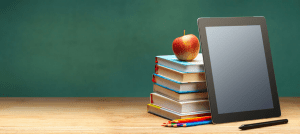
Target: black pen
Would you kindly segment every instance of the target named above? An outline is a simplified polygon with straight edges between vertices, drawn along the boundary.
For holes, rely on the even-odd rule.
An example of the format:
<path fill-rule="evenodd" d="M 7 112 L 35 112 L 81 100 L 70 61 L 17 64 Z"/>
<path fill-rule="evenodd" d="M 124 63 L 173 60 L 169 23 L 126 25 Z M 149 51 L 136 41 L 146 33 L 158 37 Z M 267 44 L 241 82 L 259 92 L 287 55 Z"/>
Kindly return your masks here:
<path fill-rule="evenodd" d="M 286 119 L 282 119 L 284 120 L 278 120 L 265 122 L 252 124 L 250 124 L 242 125 L 238 128 L 244 130 L 249 129 L 262 127 L 275 125 L 280 124 L 284 124 L 288 122 L 288 120 Z"/>

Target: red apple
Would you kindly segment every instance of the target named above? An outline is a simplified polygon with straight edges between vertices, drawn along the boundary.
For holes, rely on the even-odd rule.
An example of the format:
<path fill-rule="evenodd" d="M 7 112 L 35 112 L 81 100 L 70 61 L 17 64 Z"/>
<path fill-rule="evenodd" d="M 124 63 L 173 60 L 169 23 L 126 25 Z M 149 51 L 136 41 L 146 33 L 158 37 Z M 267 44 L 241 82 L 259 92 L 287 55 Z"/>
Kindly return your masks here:
<path fill-rule="evenodd" d="M 199 52 L 200 46 L 199 40 L 198 39 L 195 35 L 191 34 L 189 34 L 177 38 L 173 41 L 172 48 L 175 55 L 179 60 L 188 61 L 192 60 L 196 58 Z"/>

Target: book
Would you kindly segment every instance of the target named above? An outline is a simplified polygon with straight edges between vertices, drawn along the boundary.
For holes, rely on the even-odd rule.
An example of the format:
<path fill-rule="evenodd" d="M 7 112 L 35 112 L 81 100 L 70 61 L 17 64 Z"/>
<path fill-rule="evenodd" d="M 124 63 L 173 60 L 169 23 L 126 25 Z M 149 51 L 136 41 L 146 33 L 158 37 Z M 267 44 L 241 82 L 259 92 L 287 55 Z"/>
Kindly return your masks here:
<path fill-rule="evenodd" d="M 210 110 L 208 98 L 207 88 L 204 69 L 203 58 L 200 52 L 195 59 L 191 61 L 179 61 L 175 55 L 166 55 L 156 56 L 155 67 L 155 72 L 152 77 L 153 87 L 153 93 L 150 94 L 150 104 L 147 105 L 148 112 L 159 116 L 173 120 L 176 119 L 182 119 L 187 118 L 200 117 L 204 115 L 209 116 L 210 114 Z"/>
<path fill-rule="evenodd" d="M 153 91 L 160 94 L 172 99 L 176 101 L 185 101 L 201 99 L 208 99 L 208 92 L 203 92 L 187 93 L 178 93 L 172 90 L 168 89 L 165 87 L 160 86 L 154 83 L 153 86 Z"/>
<path fill-rule="evenodd" d="M 181 119 L 192 118 L 206 116 L 211 116 L 210 110 L 194 112 L 186 113 L 180 113 L 163 107 L 156 105 L 152 104 L 148 104 L 147 107 L 147 112 L 164 118 L 170 120 Z"/>
<path fill-rule="evenodd" d="M 204 72 L 204 67 L 202 53 L 199 53 L 195 59 L 191 61 L 182 61 L 178 60 L 176 56 L 174 55 L 166 55 L 156 56 L 156 62 L 157 64 L 169 67 L 181 72 L 192 73 Z"/>
<path fill-rule="evenodd" d="M 152 81 L 152 82 L 156 84 L 174 91 L 178 93 L 186 93 L 199 92 L 203 92 L 207 91 L 207 87 L 206 82 L 182 82 L 176 81 L 172 79 L 167 78 L 158 74 L 153 74 Z"/>
<path fill-rule="evenodd" d="M 182 113 L 194 112 L 199 111 L 210 110 L 209 103 L 208 99 L 203 99 L 187 101 L 180 101 L 180 102 L 164 96 L 158 93 L 151 93 L 150 96 L 150 103 L 153 104 L 161 106 L 172 110 L 177 112 Z"/>
<path fill-rule="evenodd" d="M 162 65 L 156 64 L 155 67 L 155 73 L 170 79 L 172 79 L 176 81 L 183 82 L 206 82 L 205 75 L 205 73 L 204 72 L 192 73 L 188 73 L 177 71 L 173 69 Z"/>

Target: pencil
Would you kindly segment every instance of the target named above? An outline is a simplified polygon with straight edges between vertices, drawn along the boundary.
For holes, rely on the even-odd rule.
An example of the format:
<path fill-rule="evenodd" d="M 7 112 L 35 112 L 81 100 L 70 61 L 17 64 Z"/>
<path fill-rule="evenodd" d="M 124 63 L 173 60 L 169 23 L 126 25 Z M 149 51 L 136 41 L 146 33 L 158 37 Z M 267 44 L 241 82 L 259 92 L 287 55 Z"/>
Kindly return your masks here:
<path fill-rule="evenodd" d="M 211 116 L 204 116 L 204 117 L 190 118 L 184 119 L 180 119 L 171 121 L 171 123 L 182 123 L 195 122 L 199 121 L 210 120 L 211 118 Z"/>
<path fill-rule="evenodd" d="M 194 122 L 186 123 L 182 123 L 172 124 L 174 123 L 170 124 L 164 124 L 161 126 L 170 127 L 186 127 L 191 126 L 202 125 L 211 123 L 211 120 L 206 120 L 208 121 L 202 121 Z"/>
<path fill-rule="evenodd" d="M 177 127 L 179 125 L 175 124 L 165 124 L 161 126 L 170 127 Z"/>
<path fill-rule="evenodd" d="M 206 121 L 195 122 L 189 123 L 185 123 L 181 125 L 178 126 L 183 127 L 195 126 L 200 125 L 209 124 L 213 121 L 209 120 L 208 120 Z"/>
<path fill-rule="evenodd" d="M 163 123 L 164 125 L 162 126 L 165 126 L 165 124 L 171 124 L 172 125 L 178 123 L 184 123 L 195 122 L 199 121 L 210 120 L 211 118 L 211 116 L 203 116 L 203 117 L 189 118 L 183 119 L 179 119 L 171 121 L 168 121 L 168 123 Z"/>
<path fill-rule="evenodd" d="M 198 117 L 190 118 L 180 119 L 176 119 L 168 122 L 172 122 L 181 120 L 185 120 L 196 119 L 200 119 L 210 117 L 212 116 L 201 116 L 203 117 Z"/>

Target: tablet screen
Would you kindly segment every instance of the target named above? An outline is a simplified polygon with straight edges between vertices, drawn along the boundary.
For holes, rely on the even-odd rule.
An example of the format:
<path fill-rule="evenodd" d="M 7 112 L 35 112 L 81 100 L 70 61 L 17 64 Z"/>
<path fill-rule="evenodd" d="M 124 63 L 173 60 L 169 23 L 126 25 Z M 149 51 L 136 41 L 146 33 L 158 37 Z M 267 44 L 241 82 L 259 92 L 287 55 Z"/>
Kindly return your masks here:
<path fill-rule="evenodd" d="M 247 25 L 245 26 L 223 26 L 205 27 L 207 36 L 207 40 L 210 57 L 212 73 L 215 91 L 218 113 L 220 114 L 249 111 L 267 109 L 273 108 L 272 96 L 268 74 L 266 59 L 263 42 L 261 29 L 260 25 Z"/>

